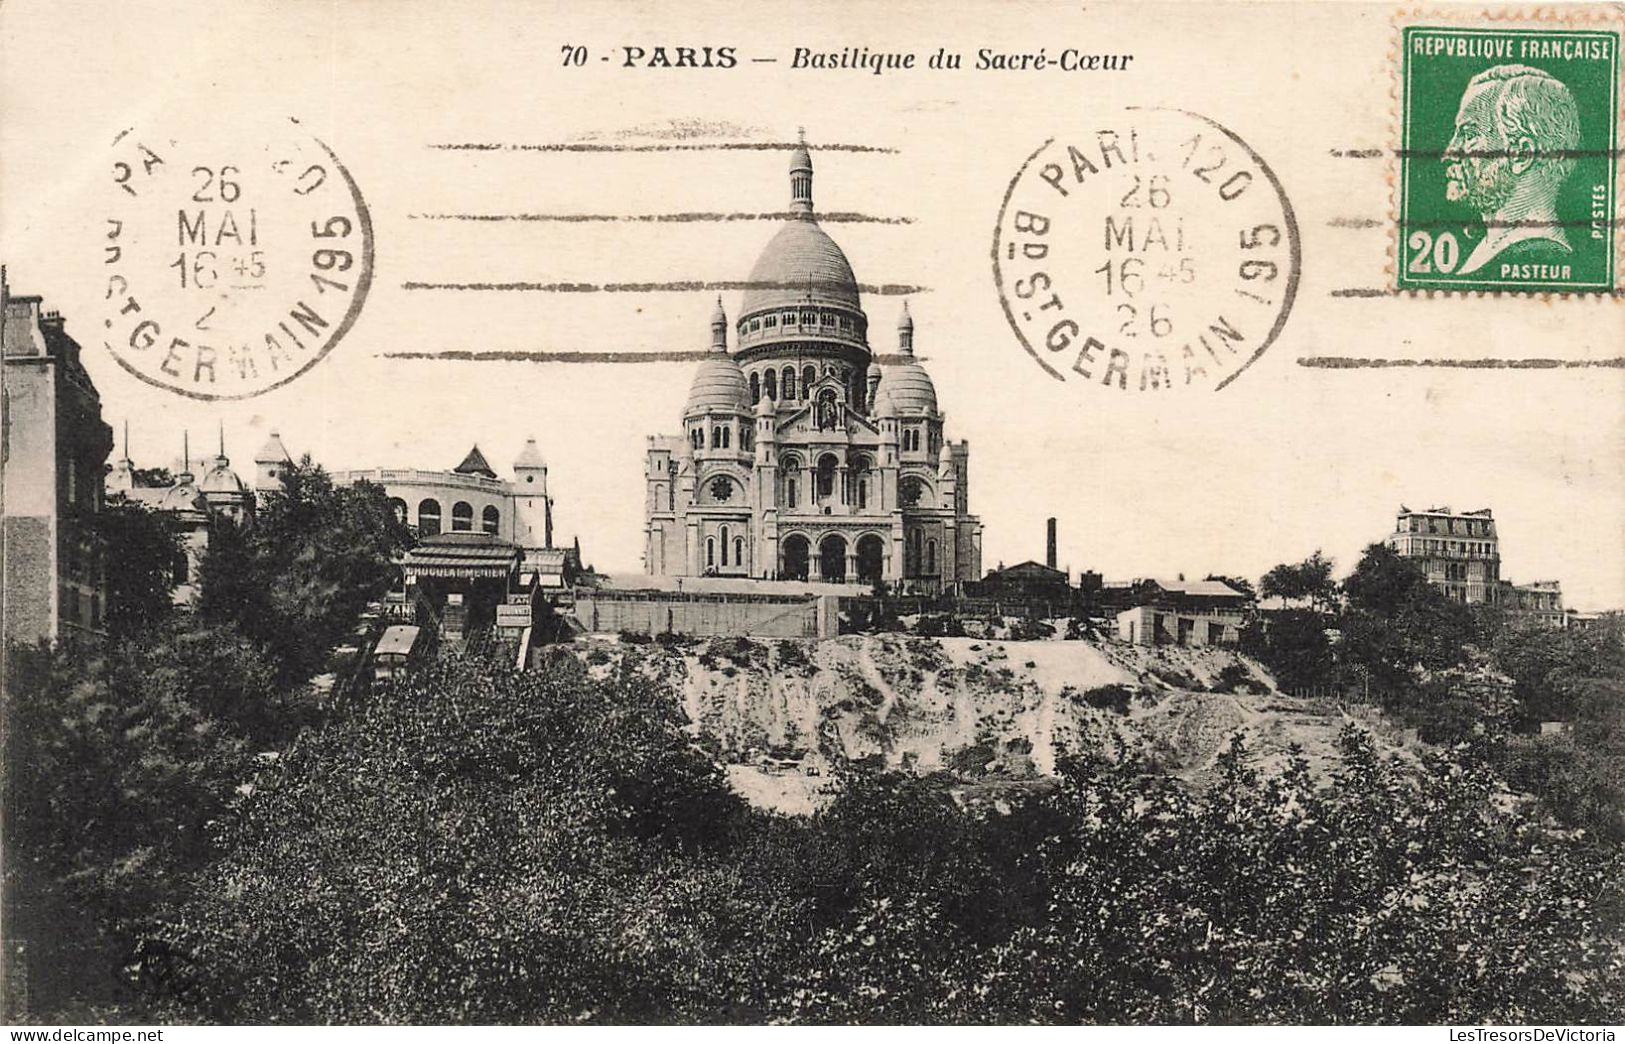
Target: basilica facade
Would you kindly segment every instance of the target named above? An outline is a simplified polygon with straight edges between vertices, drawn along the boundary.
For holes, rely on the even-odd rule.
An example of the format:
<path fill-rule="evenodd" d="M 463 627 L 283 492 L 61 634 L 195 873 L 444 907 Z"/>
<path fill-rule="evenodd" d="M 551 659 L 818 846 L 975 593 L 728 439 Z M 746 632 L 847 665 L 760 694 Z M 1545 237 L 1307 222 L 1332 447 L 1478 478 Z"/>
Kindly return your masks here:
<path fill-rule="evenodd" d="M 729 351 L 729 326 L 720 299 L 711 320 L 711 349 L 695 371 L 683 412 L 683 434 L 649 438 L 646 465 L 645 572 L 657 576 L 713 576 L 871 584 L 881 580 L 895 590 L 933 594 L 981 577 L 981 525 L 968 508 L 968 443 L 948 441 L 932 380 L 914 355 L 914 323 L 905 302 L 896 324 L 897 352 L 883 364 L 874 354 L 856 277 L 843 251 L 818 224 L 812 203 L 812 159 L 804 146 L 791 153 L 789 216 L 754 264 L 734 327 L 735 348 Z"/>

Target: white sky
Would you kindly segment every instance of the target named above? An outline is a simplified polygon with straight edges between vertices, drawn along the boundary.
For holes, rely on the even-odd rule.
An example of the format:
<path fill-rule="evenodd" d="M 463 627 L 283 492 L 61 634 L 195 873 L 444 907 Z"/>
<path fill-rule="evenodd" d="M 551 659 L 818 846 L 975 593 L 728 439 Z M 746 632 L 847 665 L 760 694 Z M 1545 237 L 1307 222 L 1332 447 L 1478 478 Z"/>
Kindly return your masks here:
<path fill-rule="evenodd" d="M 984 518 L 984 565 L 1043 557 L 1043 519 L 1059 516 L 1061 563 L 1116 576 L 1258 574 L 1321 547 L 1344 568 L 1390 528 L 1397 505 L 1495 509 L 1507 578 L 1561 580 L 1570 606 L 1625 607 L 1625 371 L 1309 370 L 1294 364 L 1299 355 L 1621 355 L 1625 328 L 1619 301 L 1329 298 L 1336 287 L 1385 285 L 1391 229 L 1331 227 L 1332 219 L 1388 217 L 1386 161 L 1332 159 L 1330 149 L 1388 148 L 1394 139 L 1390 7 L 1061 10 L 1048 5 L 945 12 L 937 6 L 621 7 L 615 15 L 533 5 L 316 4 L 114 7 L 9 0 L 0 10 L 0 245 L 15 293 L 43 293 L 83 345 L 110 424 L 130 420 L 137 464 L 170 463 L 185 430 L 210 450 L 219 422 L 241 473 L 270 429 L 330 467 L 453 466 L 476 441 L 500 472 L 533 433 L 548 460 L 559 525 L 601 570 L 639 569 L 644 435 L 674 431 L 693 364 L 588 365 L 383 360 L 384 351 L 704 349 L 712 294 L 547 294 L 405 291 L 402 282 L 743 280 L 774 227 L 767 223 L 603 224 L 430 222 L 412 213 L 777 211 L 788 199 L 782 152 L 586 153 L 433 151 L 434 142 L 568 142 L 697 119 L 721 125 L 716 140 L 808 140 L 890 146 L 897 154 L 814 152 L 818 208 L 916 219 L 910 224 L 829 224 L 863 282 L 928 285 L 912 303 L 918 349 L 935 380 L 951 437 L 971 440 L 971 507 Z M 1006 181 L 1038 142 L 1134 104 L 1194 108 L 1233 128 L 1276 169 L 1299 215 L 1305 258 L 1298 303 L 1275 347 L 1224 393 L 1155 397 L 1054 383 L 1019 348 L 997 304 L 987 255 Z M 286 387 L 244 402 L 200 403 L 140 384 L 110 360 L 98 335 L 99 223 L 106 208 L 109 142 L 124 127 L 154 133 L 212 118 L 224 153 L 247 147 L 258 124 L 295 114 L 345 161 L 369 202 L 377 235 L 375 286 L 355 328 L 321 365 Z M 619 44 L 736 45 L 743 55 L 787 55 L 792 46 L 1083 48 L 1136 54 L 1128 74 L 921 73 L 875 77 L 746 64 L 736 71 L 624 70 L 596 59 Z M 890 351 L 898 299 L 867 297 L 875 348 Z M 588 46 L 588 68 L 561 69 L 560 46 Z M 902 9 L 906 34 L 883 28 Z"/>

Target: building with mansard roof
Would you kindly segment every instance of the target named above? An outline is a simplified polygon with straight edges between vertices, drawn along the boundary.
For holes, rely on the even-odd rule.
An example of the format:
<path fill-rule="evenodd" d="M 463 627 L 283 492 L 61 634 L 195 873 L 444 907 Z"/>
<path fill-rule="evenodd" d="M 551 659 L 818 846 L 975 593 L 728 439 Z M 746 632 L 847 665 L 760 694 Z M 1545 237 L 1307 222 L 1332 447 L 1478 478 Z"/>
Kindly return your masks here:
<path fill-rule="evenodd" d="M 934 384 L 915 354 L 915 323 L 905 302 L 896 321 L 896 353 L 884 361 L 874 353 L 857 278 L 841 247 L 819 226 L 812 200 L 812 158 L 804 146 L 793 151 L 790 164 L 790 215 L 767 244 L 750 273 L 729 346 L 729 325 L 720 299 L 711 318 L 711 349 L 695 370 L 681 417 L 683 434 L 649 438 L 646 457 L 645 572 L 660 577 L 711 576 L 890 584 L 895 589 L 928 593 L 954 589 L 981 576 L 981 523 L 969 510 L 969 447 L 948 440 Z"/>
<path fill-rule="evenodd" d="M 1501 577 L 1500 537 L 1491 508 L 1456 513 L 1446 506 L 1417 511 L 1401 505 L 1393 531 L 1385 537 L 1385 544 L 1417 566 L 1432 584 L 1454 600 L 1470 605 L 1495 606 L 1510 614 L 1531 619 L 1556 629 L 1565 626 L 1567 615 L 1564 610 L 1560 583 L 1554 579 L 1518 585 Z"/>

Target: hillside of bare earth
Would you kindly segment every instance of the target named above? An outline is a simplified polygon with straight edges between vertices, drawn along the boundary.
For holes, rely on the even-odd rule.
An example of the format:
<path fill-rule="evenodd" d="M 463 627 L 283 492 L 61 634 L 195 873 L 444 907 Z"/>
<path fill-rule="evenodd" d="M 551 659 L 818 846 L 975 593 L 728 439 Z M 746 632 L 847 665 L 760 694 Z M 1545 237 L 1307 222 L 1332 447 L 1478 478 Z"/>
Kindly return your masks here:
<path fill-rule="evenodd" d="M 1095 750 L 1112 757 L 1124 745 L 1146 752 L 1155 766 L 1194 783 L 1206 778 L 1219 754 L 1239 731 L 1254 762 L 1269 769 L 1282 765 L 1296 744 L 1318 774 L 1336 757 L 1336 735 L 1350 719 L 1371 730 L 1385 747 L 1402 749 L 1416 743 L 1372 711 L 1286 696 L 1257 663 L 1228 650 L 1167 647 L 1148 648 L 1107 641 L 1025 641 L 855 634 L 821 642 L 733 638 L 637 644 L 598 635 L 566 647 L 600 677 L 623 668 L 662 682 L 680 699 L 694 730 L 718 744 L 732 786 L 756 804 L 789 813 L 809 812 L 826 798 L 834 766 L 861 761 L 922 773 L 945 771 L 982 791 L 1045 778 L 1062 752 Z"/>

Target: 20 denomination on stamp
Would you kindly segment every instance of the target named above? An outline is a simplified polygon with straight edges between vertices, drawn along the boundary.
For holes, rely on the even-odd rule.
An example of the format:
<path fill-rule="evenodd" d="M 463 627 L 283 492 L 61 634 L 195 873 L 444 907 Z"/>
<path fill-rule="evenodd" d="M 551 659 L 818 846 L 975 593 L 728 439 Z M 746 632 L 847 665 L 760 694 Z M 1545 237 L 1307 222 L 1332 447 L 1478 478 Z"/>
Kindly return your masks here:
<path fill-rule="evenodd" d="M 125 369 L 147 382 L 196 399 L 246 399 L 287 383 L 319 362 L 349 331 L 366 299 L 373 268 L 372 228 L 366 204 L 353 179 L 331 149 L 291 122 L 252 146 L 144 136 L 128 130 L 115 141 L 102 255 L 105 346 Z"/>
<path fill-rule="evenodd" d="M 1234 133 L 1205 117 L 1179 110 L 1133 110 L 1047 141 L 1029 156 L 1009 185 L 994 236 L 993 263 L 1001 304 L 1021 345 L 1054 379 L 1127 391 L 1223 388 L 1265 352 L 1286 322 L 1298 285 L 1301 255 L 1294 213 L 1277 178 L 1260 157 Z"/>

